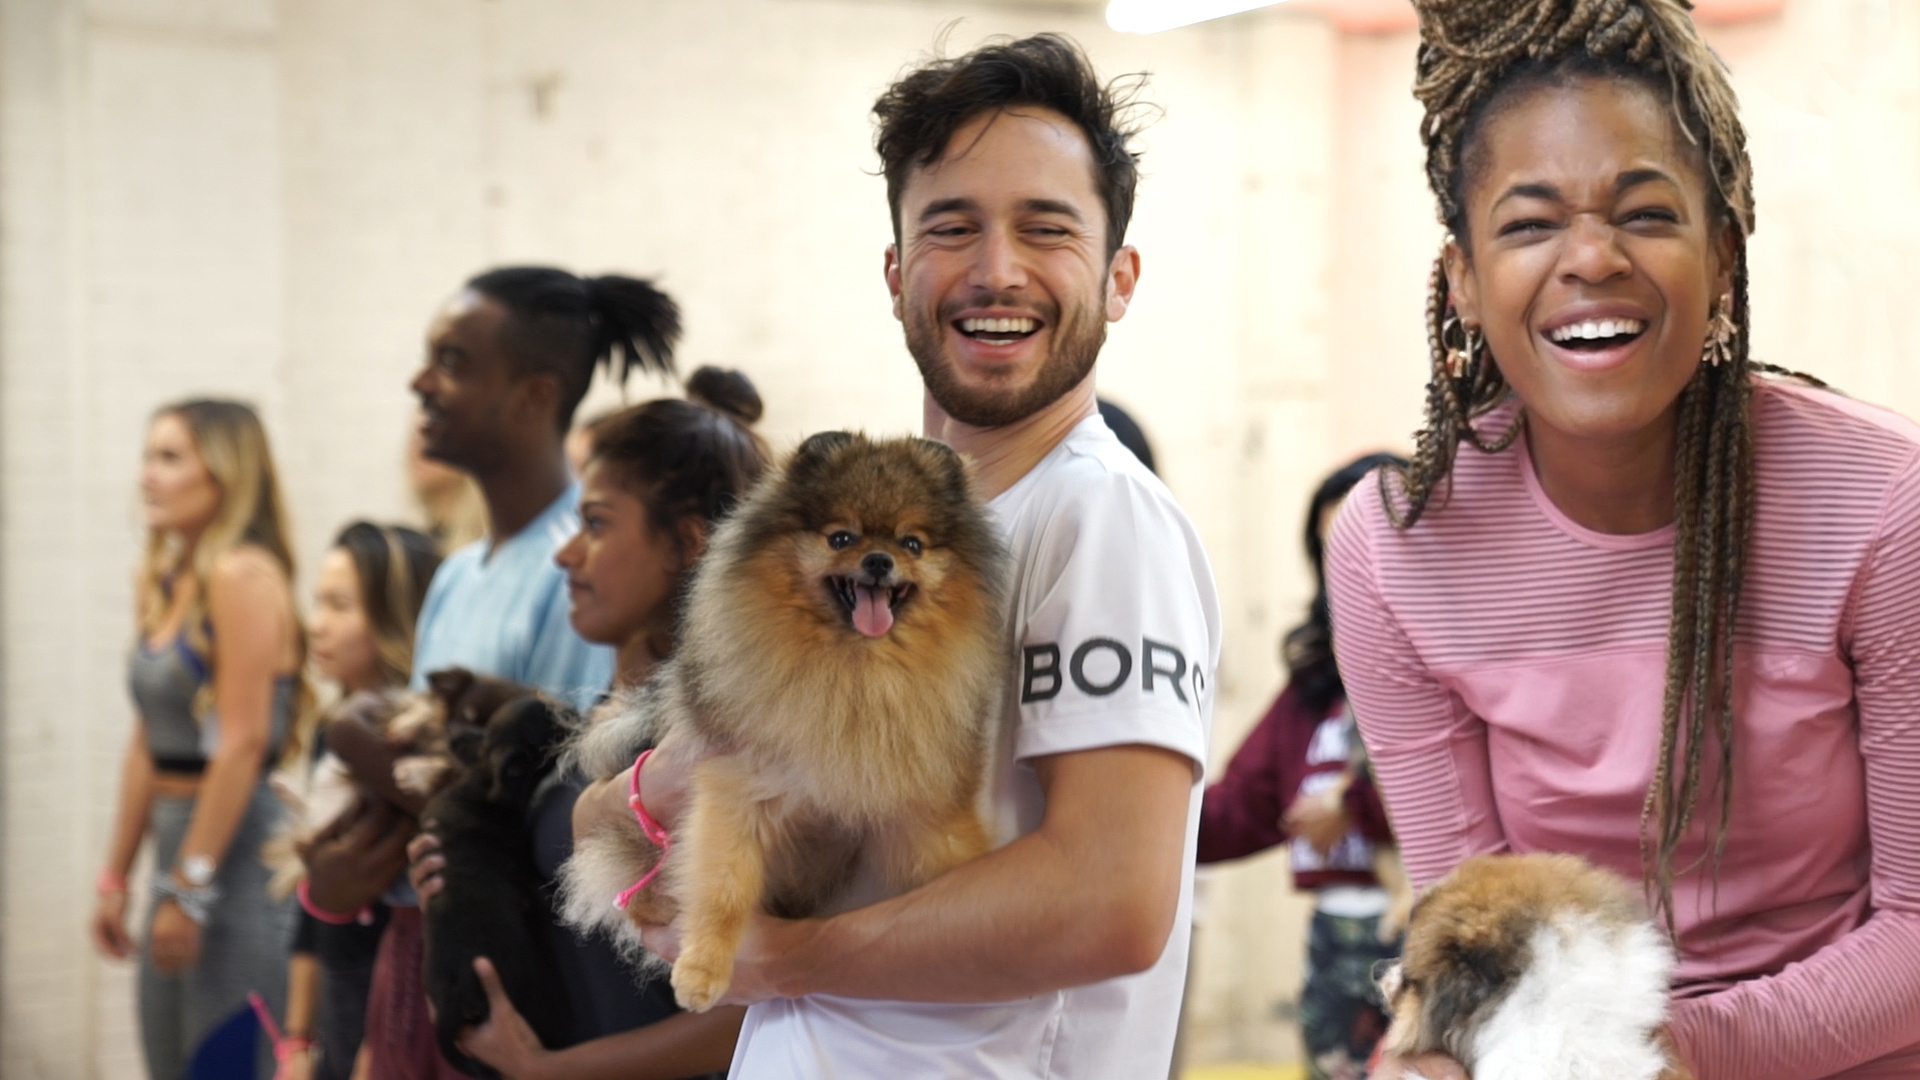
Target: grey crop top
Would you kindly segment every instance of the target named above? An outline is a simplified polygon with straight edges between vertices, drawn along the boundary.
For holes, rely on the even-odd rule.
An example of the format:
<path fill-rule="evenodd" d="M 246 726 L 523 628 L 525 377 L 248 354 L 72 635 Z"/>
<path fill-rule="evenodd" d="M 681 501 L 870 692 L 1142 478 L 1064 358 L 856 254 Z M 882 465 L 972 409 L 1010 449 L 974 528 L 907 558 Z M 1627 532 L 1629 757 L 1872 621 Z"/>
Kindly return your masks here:
<path fill-rule="evenodd" d="M 210 712 L 203 720 L 195 715 L 195 701 L 210 675 L 205 659 L 192 650 L 183 633 L 168 646 L 155 651 L 143 640 L 132 654 L 129 676 L 131 693 L 145 723 L 148 747 L 157 771 L 196 774 L 203 772 L 219 737 L 218 716 Z M 296 684 L 291 674 L 276 678 L 272 705 L 267 760 L 273 761 L 292 726 Z"/>

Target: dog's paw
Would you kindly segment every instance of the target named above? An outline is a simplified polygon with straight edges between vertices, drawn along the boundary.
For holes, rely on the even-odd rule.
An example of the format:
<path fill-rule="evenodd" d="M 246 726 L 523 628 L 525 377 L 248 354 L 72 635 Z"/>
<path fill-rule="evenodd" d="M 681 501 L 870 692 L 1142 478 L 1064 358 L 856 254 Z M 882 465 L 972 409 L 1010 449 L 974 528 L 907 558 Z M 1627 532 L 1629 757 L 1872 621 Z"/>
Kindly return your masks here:
<path fill-rule="evenodd" d="M 393 766 L 393 774 L 396 785 L 407 794 L 419 796 L 430 796 L 437 793 L 442 781 L 450 773 L 450 763 L 436 756 L 424 755 L 411 755 L 398 759 Z"/>
<path fill-rule="evenodd" d="M 729 986 L 732 966 L 730 957 L 693 955 L 683 953 L 673 966 L 671 980 L 677 1001 L 682 1008 L 690 1012 L 703 1013 L 719 1002 Z"/>

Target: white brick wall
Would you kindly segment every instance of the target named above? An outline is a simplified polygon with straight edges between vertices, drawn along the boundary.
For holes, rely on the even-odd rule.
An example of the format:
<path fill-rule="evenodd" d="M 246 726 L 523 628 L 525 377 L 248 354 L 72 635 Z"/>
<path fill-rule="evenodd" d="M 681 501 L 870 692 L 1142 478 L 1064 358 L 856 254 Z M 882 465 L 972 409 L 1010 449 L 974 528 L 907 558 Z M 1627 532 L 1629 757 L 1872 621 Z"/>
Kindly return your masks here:
<path fill-rule="evenodd" d="M 1149 38 L 1112 35 L 1092 14 L 881 0 L 0 0 L 0 693 L 0 1077 L 137 1076 L 127 968 L 95 961 L 83 935 L 130 716 L 122 683 L 137 530 L 133 486 L 143 420 L 156 404 L 193 392 L 246 396 L 263 406 L 287 482 L 305 568 L 349 517 L 408 514 L 398 463 L 411 402 L 405 390 L 429 313 L 470 272 L 511 259 L 660 275 L 688 313 L 684 360 L 743 366 L 762 387 L 776 444 L 829 425 L 907 431 L 918 423 L 918 386 L 880 286 L 880 253 L 890 234 L 866 116 L 874 95 L 956 15 L 955 50 L 991 34 L 1062 28 L 1081 38 L 1107 73 L 1149 68 L 1166 115 L 1151 131 L 1134 237 L 1146 259 L 1139 301 L 1108 345 L 1102 386 L 1141 417 L 1215 561 L 1229 633 L 1213 756 L 1222 762 L 1279 684 L 1274 642 L 1305 600 L 1296 536 L 1306 491 L 1336 457 L 1404 439 L 1416 424 L 1424 362 L 1420 296 L 1435 238 L 1407 90 L 1412 38 L 1341 38 L 1313 17 L 1278 11 Z M 1920 412 L 1920 334 L 1897 317 L 1888 280 L 1920 254 L 1920 0 L 1805 0 L 1780 20 L 1717 37 L 1739 72 L 1761 174 L 1755 286 L 1764 352 Z M 1269 1017 L 1298 979 L 1300 914 L 1277 860 L 1212 873 L 1191 1011 L 1194 1056 L 1290 1056 L 1288 1031 Z"/>

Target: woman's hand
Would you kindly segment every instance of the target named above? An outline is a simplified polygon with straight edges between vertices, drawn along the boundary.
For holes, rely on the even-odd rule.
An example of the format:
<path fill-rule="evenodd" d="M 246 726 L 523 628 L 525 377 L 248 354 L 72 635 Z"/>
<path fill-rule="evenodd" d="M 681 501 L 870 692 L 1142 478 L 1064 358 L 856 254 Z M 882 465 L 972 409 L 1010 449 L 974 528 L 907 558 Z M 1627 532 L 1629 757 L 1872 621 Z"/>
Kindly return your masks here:
<path fill-rule="evenodd" d="M 127 892 L 121 888 L 100 893 L 90 927 L 96 949 L 104 955 L 117 959 L 126 959 L 136 951 L 136 947 L 126 927 Z"/>
<path fill-rule="evenodd" d="M 494 1068 L 509 1080 L 538 1080 L 545 1075 L 545 1065 L 553 1055 L 542 1044 L 526 1020 L 513 1006 L 490 960 L 482 956 L 474 961 L 474 968 L 488 997 L 489 1011 L 487 1020 L 478 1026 L 465 1028 L 457 1042 L 464 1053 Z"/>
<path fill-rule="evenodd" d="M 326 911 L 348 914 L 357 912 L 379 898 L 407 866 L 406 844 L 417 828 L 413 820 L 382 800 L 364 800 L 323 831 L 303 855 L 308 869 L 308 900 Z"/>
<path fill-rule="evenodd" d="M 671 834 L 675 831 L 679 814 L 688 797 L 694 756 L 676 750 L 669 739 L 663 742 L 644 762 L 640 790 L 642 801 L 650 816 Z M 601 828 L 614 826 L 638 829 L 638 824 L 628 801 L 632 788 L 632 772 L 630 768 L 612 777 L 595 782 L 584 789 L 573 807 L 573 831 L 576 845 Z"/>
<path fill-rule="evenodd" d="M 1289 835 L 1306 839 L 1315 851 L 1325 857 L 1349 832 L 1349 824 L 1342 798 L 1333 792 L 1300 795 L 1287 810 L 1282 820 L 1282 826 Z"/>
<path fill-rule="evenodd" d="M 1403 1058 L 1392 1055 L 1386 1055 L 1369 1075 L 1369 1080 L 1470 1080 L 1468 1073 L 1456 1060 L 1441 1054 L 1422 1054 Z"/>
<path fill-rule="evenodd" d="M 442 872 L 446 864 L 438 838 L 432 831 L 424 829 L 407 844 L 406 852 L 409 860 L 408 869 L 408 878 L 418 897 L 422 907 L 445 887 Z"/>
<path fill-rule="evenodd" d="M 198 962 L 201 943 L 201 927 L 195 922 L 173 900 L 163 900 L 156 908 L 149 936 L 148 946 L 156 969 L 163 975 L 176 975 L 193 967 Z"/>

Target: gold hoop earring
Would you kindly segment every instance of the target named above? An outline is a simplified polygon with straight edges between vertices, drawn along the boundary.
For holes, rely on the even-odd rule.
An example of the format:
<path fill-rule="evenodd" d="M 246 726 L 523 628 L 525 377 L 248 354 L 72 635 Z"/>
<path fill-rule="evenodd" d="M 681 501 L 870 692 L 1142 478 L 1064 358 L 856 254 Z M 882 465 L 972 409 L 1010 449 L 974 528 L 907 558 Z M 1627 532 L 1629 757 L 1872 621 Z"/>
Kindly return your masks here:
<path fill-rule="evenodd" d="M 1465 376 L 1478 352 L 1481 344 L 1478 331 L 1464 322 L 1456 313 L 1450 310 L 1443 321 L 1441 332 L 1441 340 L 1444 351 L 1444 367 L 1448 376 L 1455 379 Z"/>
<path fill-rule="evenodd" d="M 1717 303 L 1710 319 L 1703 349 L 1702 361 L 1714 368 L 1733 361 L 1733 343 L 1739 331 L 1730 314 L 1731 296 L 1723 295 Z"/>

